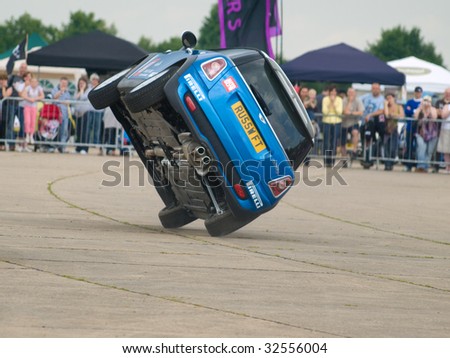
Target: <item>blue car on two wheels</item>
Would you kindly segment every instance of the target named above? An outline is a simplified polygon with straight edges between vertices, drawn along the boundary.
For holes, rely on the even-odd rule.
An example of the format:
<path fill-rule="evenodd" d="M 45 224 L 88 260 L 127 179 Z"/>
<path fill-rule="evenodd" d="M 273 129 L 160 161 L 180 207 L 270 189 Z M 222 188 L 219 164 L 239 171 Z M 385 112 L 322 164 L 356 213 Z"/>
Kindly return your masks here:
<path fill-rule="evenodd" d="M 310 120 L 295 90 L 277 63 L 258 49 L 224 49 L 211 51 L 195 49 L 196 38 L 191 32 L 185 32 L 182 38 L 183 46 L 181 50 L 150 54 L 130 67 L 103 82 L 89 92 L 89 99 L 96 109 L 110 107 L 128 135 L 137 153 L 144 164 L 164 205 L 158 216 L 164 228 L 178 228 L 198 219 L 204 220 L 205 227 L 211 236 L 226 235 L 246 225 L 274 207 L 294 184 L 296 170 L 314 145 L 314 131 Z"/>

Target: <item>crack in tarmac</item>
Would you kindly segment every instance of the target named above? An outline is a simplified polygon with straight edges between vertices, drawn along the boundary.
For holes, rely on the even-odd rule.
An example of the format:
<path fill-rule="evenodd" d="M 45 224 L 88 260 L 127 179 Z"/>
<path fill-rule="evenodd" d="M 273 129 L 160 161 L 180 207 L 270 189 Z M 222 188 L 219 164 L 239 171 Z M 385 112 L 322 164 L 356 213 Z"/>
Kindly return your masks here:
<path fill-rule="evenodd" d="M 308 331 L 312 333 L 323 334 L 335 337 L 344 338 L 350 338 L 348 337 L 325 331 L 310 328 L 275 320 L 257 316 L 241 312 L 237 312 L 187 301 L 179 298 L 159 295 L 151 294 L 151 293 L 134 290 L 123 287 L 107 284 L 69 275 L 65 275 L 31 266 L 18 263 L 6 260 L 0 260 L 2 262 L 19 267 L 54 276 L 65 279 L 67 279 L 103 288 L 111 289 L 119 291 L 138 295 L 184 305 L 188 306 L 231 315 L 260 321 Z"/>
<path fill-rule="evenodd" d="M 21 257 L 20 260 L 25 261 L 60 263 L 87 264 L 112 265 L 133 266 L 151 267 L 160 268 L 194 269 L 205 269 L 221 271 L 240 271 L 261 272 L 284 273 L 320 274 L 327 275 L 335 275 L 338 273 L 332 272 L 326 272 L 303 270 L 270 269 L 252 268 L 245 268 L 209 266 L 180 265 L 158 264 L 139 263 L 121 262 L 100 261 L 84 260 L 67 260 L 45 259 L 36 259 L 24 257 Z"/>
<path fill-rule="evenodd" d="M 447 242 L 429 239 L 414 235 L 384 229 L 368 224 L 355 222 L 350 220 L 340 218 L 330 215 L 303 208 L 291 203 L 286 201 L 282 203 L 291 207 L 298 210 L 317 216 L 325 218 L 347 224 L 369 229 L 376 231 L 400 236 L 405 238 L 429 242 L 435 244 L 450 246 L 450 242 Z"/>

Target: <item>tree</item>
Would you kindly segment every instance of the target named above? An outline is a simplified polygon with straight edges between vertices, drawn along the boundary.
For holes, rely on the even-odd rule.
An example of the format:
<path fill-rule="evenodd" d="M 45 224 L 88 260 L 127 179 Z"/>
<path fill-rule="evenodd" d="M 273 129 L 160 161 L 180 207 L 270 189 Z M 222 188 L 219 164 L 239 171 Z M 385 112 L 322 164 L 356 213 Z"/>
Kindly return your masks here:
<path fill-rule="evenodd" d="M 82 34 L 95 30 L 99 30 L 112 35 L 117 35 L 117 30 L 114 24 L 109 25 L 102 19 L 97 19 L 94 13 L 86 13 L 81 10 L 71 13 L 68 23 L 63 24 L 60 29 L 53 26 L 45 26 L 42 21 L 34 18 L 26 12 L 17 19 L 12 18 L 0 26 L 0 53 L 12 48 L 22 41 L 26 34 L 37 33 L 47 42 L 50 44 L 70 36 Z M 220 44 L 220 32 L 218 18 L 218 4 L 212 6 L 209 16 L 204 19 L 200 31 L 198 48 L 219 48 Z M 142 36 L 137 45 L 150 52 L 163 52 L 167 50 L 175 50 L 181 48 L 182 45 L 180 37 L 172 37 L 160 43 L 154 43 L 152 39 Z"/>
<path fill-rule="evenodd" d="M 138 42 L 138 46 L 145 50 L 149 52 L 163 52 L 169 50 L 179 50 L 182 46 L 181 38 L 177 36 L 172 37 L 158 44 L 154 43 L 152 39 L 142 36 L 141 36 Z"/>
<path fill-rule="evenodd" d="M 117 30 L 114 24 L 108 26 L 104 19 L 95 19 L 95 14 L 91 12 L 92 13 L 86 13 L 80 10 L 70 14 L 70 18 L 68 23 L 63 25 L 61 30 L 60 39 L 76 35 L 87 33 L 95 30 L 99 30 L 108 34 L 113 35 L 117 35 Z"/>
<path fill-rule="evenodd" d="M 207 49 L 220 48 L 220 30 L 218 16 L 218 4 L 214 4 L 211 9 L 209 16 L 204 19 L 200 31 L 199 35 L 198 48 Z"/>
<path fill-rule="evenodd" d="M 155 52 L 154 49 L 157 45 L 154 43 L 152 39 L 144 36 L 141 36 L 137 44 L 138 46 L 146 51 L 151 52 Z"/>
<path fill-rule="evenodd" d="M 42 21 L 34 18 L 28 13 L 25 13 L 16 19 L 12 17 L 2 25 L 0 25 L 0 54 L 15 46 L 23 40 L 26 34 L 38 33 L 43 39 L 49 43 L 54 42 L 59 36 L 59 30 L 52 26 L 45 26 Z"/>
<path fill-rule="evenodd" d="M 16 19 L 12 17 L 6 21 L 4 25 L 0 25 L 0 53 L 4 52 L 13 47 L 23 40 L 26 34 L 38 33 L 44 40 L 50 44 L 70 36 L 86 33 L 95 30 L 99 30 L 114 36 L 117 32 L 115 25 L 107 25 L 103 19 L 96 19 L 94 13 L 85 13 L 81 10 L 70 14 L 70 18 L 68 23 L 63 25 L 61 29 L 51 26 L 45 26 L 41 20 L 33 18 L 30 14 L 25 13 Z"/>
<path fill-rule="evenodd" d="M 427 61 L 443 66 L 443 58 L 441 54 L 437 54 L 434 44 L 430 42 L 426 44 L 421 34 L 419 28 L 414 27 L 409 31 L 405 28 L 401 26 L 399 26 L 386 30 L 382 30 L 380 39 L 374 43 L 369 45 L 367 51 L 384 61 L 389 61 L 410 56 L 414 56 Z"/>

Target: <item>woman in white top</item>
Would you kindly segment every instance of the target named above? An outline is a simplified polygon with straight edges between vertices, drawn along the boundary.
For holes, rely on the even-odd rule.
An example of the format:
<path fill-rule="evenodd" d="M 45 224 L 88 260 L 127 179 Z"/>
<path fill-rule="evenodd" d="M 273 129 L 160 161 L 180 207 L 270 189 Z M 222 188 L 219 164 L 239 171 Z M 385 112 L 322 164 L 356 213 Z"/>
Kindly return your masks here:
<path fill-rule="evenodd" d="M 26 143 L 34 144 L 33 136 L 35 129 L 37 113 L 37 101 L 44 99 L 44 93 L 42 88 L 39 84 L 38 80 L 28 71 L 24 76 L 24 80 L 25 84 L 23 89 L 20 93 L 20 95 L 24 100 L 24 132 L 26 136 Z"/>

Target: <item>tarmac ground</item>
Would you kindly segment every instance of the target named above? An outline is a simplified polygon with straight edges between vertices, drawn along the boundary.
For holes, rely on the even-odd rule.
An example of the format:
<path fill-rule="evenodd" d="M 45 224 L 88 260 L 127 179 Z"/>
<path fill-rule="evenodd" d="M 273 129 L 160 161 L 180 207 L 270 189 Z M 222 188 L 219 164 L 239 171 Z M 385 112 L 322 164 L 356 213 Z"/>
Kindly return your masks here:
<path fill-rule="evenodd" d="M 394 171 L 364 170 L 356 163 L 351 169 L 341 169 L 339 173 L 343 180 L 326 183 L 327 173 L 322 169 L 300 170 L 300 177 L 308 179 L 309 185 L 302 181 L 288 193 L 277 207 L 235 233 L 221 238 L 209 237 L 200 219 L 178 230 L 162 229 L 157 214 L 163 205 L 133 157 L 129 176 L 116 186 L 107 186 L 102 181 L 111 182 L 113 169 L 117 175 L 124 167 L 124 158 L 87 155 L 1 152 L 0 157 L 0 337 L 400 337 L 450 337 L 450 175 L 405 173 L 398 168 Z"/>

